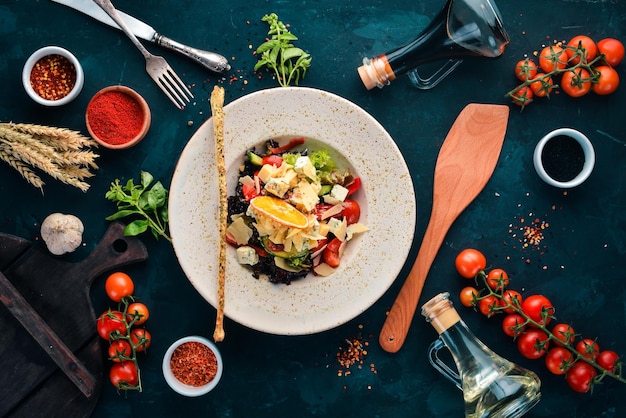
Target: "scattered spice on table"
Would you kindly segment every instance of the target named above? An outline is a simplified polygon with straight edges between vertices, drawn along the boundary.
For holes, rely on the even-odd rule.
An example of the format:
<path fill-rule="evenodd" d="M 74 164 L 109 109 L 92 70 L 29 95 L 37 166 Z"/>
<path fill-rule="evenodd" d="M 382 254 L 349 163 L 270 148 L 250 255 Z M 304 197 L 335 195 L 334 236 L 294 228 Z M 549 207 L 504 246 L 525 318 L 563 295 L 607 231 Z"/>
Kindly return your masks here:
<path fill-rule="evenodd" d="M 217 360 L 213 351 L 207 346 L 199 342 L 194 341 L 190 341 L 182 344 L 174 350 L 170 362 L 171 369 L 176 379 L 185 384 L 196 387 L 202 386 L 213 380 L 217 373 Z"/>
<path fill-rule="evenodd" d="M 101 140 L 112 145 L 119 145 L 128 142 L 137 136 L 141 130 L 144 122 L 145 115 L 139 103 L 130 96 L 122 92 L 116 91 L 108 91 L 94 97 L 87 107 L 87 117 L 89 121 L 89 125 L 93 133 Z"/>
<path fill-rule="evenodd" d="M 65 57 L 57 54 L 52 54 L 42 58 L 35 63 L 30 75 L 30 83 L 35 92 L 44 99 L 54 101 L 59 100 L 68 95 L 74 87 L 76 82 L 76 69 L 72 63 Z"/>

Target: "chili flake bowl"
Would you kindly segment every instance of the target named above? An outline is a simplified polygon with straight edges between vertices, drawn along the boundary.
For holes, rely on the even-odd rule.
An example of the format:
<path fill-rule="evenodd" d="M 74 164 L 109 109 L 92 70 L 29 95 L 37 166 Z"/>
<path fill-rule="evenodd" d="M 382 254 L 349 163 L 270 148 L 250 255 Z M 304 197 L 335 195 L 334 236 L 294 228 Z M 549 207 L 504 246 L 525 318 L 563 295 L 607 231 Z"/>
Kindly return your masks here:
<path fill-rule="evenodd" d="M 103 88 L 94 95 L 88 104 L 85 116 L 86 127 L 92 138 L 102 146 L 111 149 L 125 149 L 137 145 L 146 135 L 151 125 L 151 114 L 149 106 L 143 97 L 133 89 L 120 85 L 116 85 Z"/>
<path fill-rule="evenodd" d="M 173 343 L 165 353 L 162 366 L 164 378 L 170 387 L 179 394 L 190 397 L 195 397 L 203 395 L 214 389 L 220 381 L 223 371 L 223 361 L 217 347 L 210 341 L 204 337 L 196 336 L 189 336 L 180 339 Z M 214 362 L 214 376 L 205 384 L 198 386 L 194 386 L 190 384 L 186 384 L 177 378 L 172 363 L 172 359 L 175 354 L 176 350 L 187 343 L 198 343 L 209 349 L 215 357 Z M 188 369 L 188 365 L 184 363 L 179 363 L 183 368 Z"/>
<path fill-rule="evenodd" d="M 22 80 L 25 91 L 36 103 L 46 106 L 61 106 L 70 102 L 78 96 L 84 86 L 84 72 L 78 60 L 70 51 L 58 46 L 46 46 L 36 51 L 28 58 L 23 67 Z"/>

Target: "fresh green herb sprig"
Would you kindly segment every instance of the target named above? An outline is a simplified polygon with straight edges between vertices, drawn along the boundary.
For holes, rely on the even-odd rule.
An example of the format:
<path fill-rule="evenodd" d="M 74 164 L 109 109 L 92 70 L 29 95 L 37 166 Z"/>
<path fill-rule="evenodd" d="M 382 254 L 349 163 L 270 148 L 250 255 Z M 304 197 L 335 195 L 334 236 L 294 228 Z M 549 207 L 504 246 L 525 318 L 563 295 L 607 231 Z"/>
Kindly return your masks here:
<path fill-rule="evenodd" d="M 259 46 L 256 51 L 259 60 L 253 69 L 256 71 L 263 67 L 275 73 L 278 81 L 281 86 L 286 87 L 293 83 L 298 85 L 300 80 L 305 76 L 307 70 L 311 63 L 312 59 L 310 55 L 300 48 L 294 46 L 292 42 L 299 39 L 293 34 L 292 34 L 283 22 L 279 20 L 275 13 L 263 16 L 262 21 L 267 22 L 270 28 L 268 32 L 271 38 Z"/>
<path fill-rule="evenodd" d="M 171 237 L 167 234 L 168 214 L 168 192 L 159 180 L 153 184 L 154 177 L 146 171 L 140 171 L 140 184 L 135 184 L 133 179 L 128 180 L 125 185 L 121 185 L 119 178 L 112 183 L 110 189 L 105 195 L 106 199 L 116 203 L 118 211 L 104 219 L 111 221 L 129 217 L 138 217 L 125 227 L 124 234 L 128 236 L 136 236 L 149 230 L 157 241 L 161 236 L 171 243 Z"/>

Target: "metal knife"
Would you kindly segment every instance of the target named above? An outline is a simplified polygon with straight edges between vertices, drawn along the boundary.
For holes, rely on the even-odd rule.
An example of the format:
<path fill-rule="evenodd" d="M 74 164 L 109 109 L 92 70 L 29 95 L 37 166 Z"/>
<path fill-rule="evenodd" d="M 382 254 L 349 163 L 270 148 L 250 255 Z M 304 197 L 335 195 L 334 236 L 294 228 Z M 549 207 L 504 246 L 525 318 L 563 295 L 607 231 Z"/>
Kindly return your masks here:
<path fill-rule="evenodd" d="M 223 56 L 213 52 L 201 50 L 187 46 L 164 36 L 155 31 L 151 26 L 123 12 L 118 10 L 118 12 L 131 30 L 136 36 L 177 52 L 199 63 L 209 70 L 220 73 L 230 70 L 230 66 L 227 59 Z M 90 0 L 51 0 L 54 2 L 67 6 L 83 13 L 107 25 L 117 29 L 121 29 L 98 5 Z"/>

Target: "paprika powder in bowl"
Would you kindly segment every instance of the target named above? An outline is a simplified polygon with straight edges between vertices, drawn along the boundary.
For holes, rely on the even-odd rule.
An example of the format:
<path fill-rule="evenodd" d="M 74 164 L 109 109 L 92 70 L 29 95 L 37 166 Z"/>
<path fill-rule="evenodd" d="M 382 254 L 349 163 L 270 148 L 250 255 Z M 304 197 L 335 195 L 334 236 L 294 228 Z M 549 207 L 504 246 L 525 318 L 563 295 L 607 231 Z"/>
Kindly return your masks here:
<path fill-rule="evenodd" d="M 23 67 L 22 80 L 25 91 L 37 103 L 47 106 L 60 106 L 68 103 L 75 99 L 81 91 L 84 84 L 84 72 L 78 60 L 72 53 L 65 49 L 57 46 L 47 46 L 35 51 L 28 59 Z"/>
<path fill-rule="evenodd" d="M 143 97 L 129 87 L 123 86 L 109 86 L 97 92 L 90 101 L 87 107 L 85 119 L 88 132 L 98 143 L 104 147 L 112 149 L 123 149 L 131 147 L 140 142 L 148 132 L 151 121 L 151 115 L 149 107 Z"/>
<path fill-rule="evenodd" d="M 179 394 L 191 397 L 201 396 L 209 392 L 217 386 L 223 371 L 223 362 L 220 354 L 215 344 L 203 337 L 197 336 L 188 336 L 180 339 L 172 344 L 165 353 L 162 366 L 164 378 L 170 387 Z"/>

